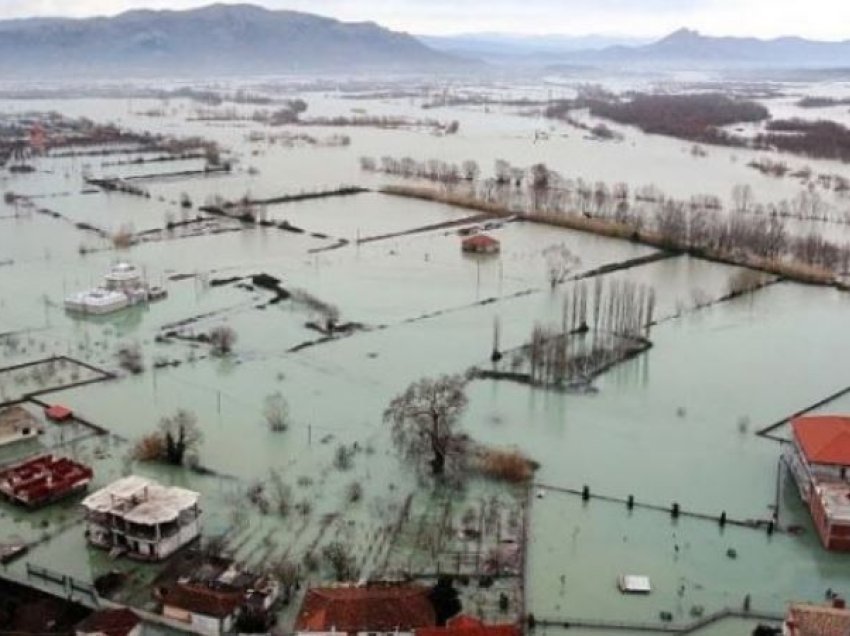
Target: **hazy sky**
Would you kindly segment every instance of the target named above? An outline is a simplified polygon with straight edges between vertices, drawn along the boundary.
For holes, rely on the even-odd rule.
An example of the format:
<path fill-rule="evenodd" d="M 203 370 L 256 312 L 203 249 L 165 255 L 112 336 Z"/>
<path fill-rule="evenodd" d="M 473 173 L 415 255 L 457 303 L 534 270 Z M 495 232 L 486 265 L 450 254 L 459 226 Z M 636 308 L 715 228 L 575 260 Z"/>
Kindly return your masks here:
<path fill-rule="evenodd" d="M 850 39 L 850 0 L 405 0 L 256 0 L 255 3 L 271 8 L 285 8 L 322 14 L 345 20 L 373 20 L 391 28 L 417 33 L 434 34 L 485 31 L 497 31 L 534 34 L 551 33 L 581 34 L 596 33 L 649 36 L 662 35 L 684 25 L 713 35 L 753 35 L 765 37 L 793 34 L 825 39 Z M 110 15 L 132 8 L 186 8 L 210 3 L 202 0 L 0 0 L 0 17 L 20 17 L 36 15 L 58 15 L 73 16 Z"/>

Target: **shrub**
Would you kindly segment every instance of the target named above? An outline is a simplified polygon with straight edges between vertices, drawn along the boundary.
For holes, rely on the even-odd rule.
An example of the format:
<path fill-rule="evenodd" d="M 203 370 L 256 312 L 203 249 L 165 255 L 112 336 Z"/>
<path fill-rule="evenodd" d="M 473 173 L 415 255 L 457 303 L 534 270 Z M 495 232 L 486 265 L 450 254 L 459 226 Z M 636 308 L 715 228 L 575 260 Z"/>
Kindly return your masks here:
<path fill-rule="evenodd" d="M 132 344 L 127 344 L 121 346 L 118 350 L 117 354 L 119 366 L 123 369 L 133 374 L 138 374 L 144 371 L 144 365 L 142 352 L 138 345 Z"/>
<path fill-rule="evenodd" d="M 519 451 L 510 451 L 494 449 L 487 449 L 482 454 L 479 469 L 482 474 L 497 479 L 518 483 L 528 482 L 532 477 L 534 470 L 534 464 Z"/>
<path fill-rule="evenodd" d="M 295 509 L 300 515 L 304 516 L 308 516 L 312 511 L 312 503 L 310 499 L 304 498 L 295 505 Z"/>
<path fill-rule="evenodd" d="M 209 334 L 209 341 L 212 347 L 212 354 L 219 356 L 223 356 L 229 354 L 232 350 L 237 339 L 237 335 L 234 329 L 228 326 L 219 326 L 212 329 Z"/>
<path fill-rule="evenodd" d="M 138 439 L 134 446 L 132 453 L 133 459 L 144 462 L 160 461 L 165 457 L 165 445 L 162 436 L 157 433 L 150 433 Z"/>
<path fill-rule="evenodd" d="M 354 450 L 344 445 L 339 445 L 336 450 L 334 457 L 334 466 L 340 470 L 348 470 L 352 467 Z"/>
<path fill-rule="evenodd" d="M 264 405 L 264 416 L 271 432 L 282 432 L 288 430 L 289 420 L 289 410 L 288 403 L 280 392 L 276 392 L 266 397 Z"/>
<path fill-rule="evenodd" d="M 133 244 L 133 230 L 128 226 L 122 226 L 119 230 L 112 235 L 112 242 L 114 247 L 120 249 L 125 249 L 131 247 Z"/>
<path fill-rule="evenodd" d="M 350 484 L 347 489 L 347 498 L 350 503 L 354 503 L 360 501 L 363 495 L 363 489 L 360 483 L 355 481 Z"/>

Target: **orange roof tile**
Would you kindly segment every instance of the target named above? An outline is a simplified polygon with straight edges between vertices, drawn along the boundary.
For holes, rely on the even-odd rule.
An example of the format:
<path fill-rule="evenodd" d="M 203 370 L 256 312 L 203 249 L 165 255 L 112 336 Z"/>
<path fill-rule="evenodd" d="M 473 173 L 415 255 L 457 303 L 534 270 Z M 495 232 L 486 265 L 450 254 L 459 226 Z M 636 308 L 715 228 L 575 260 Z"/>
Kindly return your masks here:
<path fill-rule="evenodd" d="M 809 463 L 850 466 L 850 417 L 844 416 L 826 416 L 807 416 L 795 418 L 792 422 L 794 436 L 806 457 Z"/>
<path fill-rule="evenodd" d="M 232 615 L 243 602 L 243 594 L 237 591 L 225 590 L 217 590 L 200 585 L 179 583 L 171 587 L 165 589 L 162 595 L 162 601 L 164 605 L 179 608 L 193 613 L 222 618 Z"/>
<path fill-rule="evenodd" d="M 790 607 L 786 622 L 793 636 L 845 636 L 850 634 L 850 610 L 833 608 L 828 606 L 823 606 L 803 604 L 797 604 Z"/>
<path fill-rule="evenodd" d="M 369 585 L 356 587 L 352 586 L 342 587 L 312 588 L 306 594 L 295 625 L 295 631 L 337 631 L 350 633 L 373 631 L 408 631 L 418 627 L 435 626 L 436 620 L 434 609 L 430 601 L 428 588 L 415 585 Z"/>
<path fill-rule="evenodd" d="M 463 240 L 462 244 L 466 246 L 478 246 L 485 247 L 499 244 L 498 240 L 488 235 L 482 234 L 477 234 Z"/>
<path fill-rule="evenodd" d="M 110 636 L 125 636 L 139 624 L 141 620 L 135 613 L 128 609 L 125 608 L 121 609 L 108 609 L 96 611 L 77 626 L 76 632 L 84 634 L 97 634 L 101 633 Z"/>
<path fill-rule="evenodd" d="M 466 615 L 459 615 L 449 620 L 445 627 L 429 627 L 416 630 L 416 636 L 520 636 L 520 629 L 515 624 L 504 624 L 488 625 L 477 619 Z"/>

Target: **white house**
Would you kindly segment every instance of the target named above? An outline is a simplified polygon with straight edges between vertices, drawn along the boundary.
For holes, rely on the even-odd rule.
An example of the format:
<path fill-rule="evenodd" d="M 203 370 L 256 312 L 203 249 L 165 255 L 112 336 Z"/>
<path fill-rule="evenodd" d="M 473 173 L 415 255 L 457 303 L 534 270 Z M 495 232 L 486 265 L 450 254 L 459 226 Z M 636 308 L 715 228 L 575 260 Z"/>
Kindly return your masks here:
<path fill-rule="evenodd" d="M 151 480 L 137 476 L 127 476 L 84 498 L 82 504 L 86 511 L 86 535 L 90 543 L 135 558 L 154 561 L 165 559 L 183 546 L 197 538 L 201 532 L 200 510 L 198 506 L 199 493 L 178 487 L 165 487 Z"/>
<path fill-rule="evenodd" d="M 111 313 L 136 304 L 149 300 L 150 290 L 137 267 L 125 262 L 118 262 L 105 276 L 103 285 L 93 289 L 72 294 L 65 299 L 65 308 L 70 312 L 98 315 Z"/>

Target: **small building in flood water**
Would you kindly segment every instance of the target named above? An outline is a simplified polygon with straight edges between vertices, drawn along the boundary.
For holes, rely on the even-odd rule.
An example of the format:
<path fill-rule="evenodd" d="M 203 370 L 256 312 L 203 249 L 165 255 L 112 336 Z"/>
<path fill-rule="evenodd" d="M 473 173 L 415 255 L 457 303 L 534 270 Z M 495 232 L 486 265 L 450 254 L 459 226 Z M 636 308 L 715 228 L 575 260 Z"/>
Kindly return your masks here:
<path fill-rule="evenodd" d="M 804 603 L 797 603 L 790 606 L 782 629 L 782 636 L 843 636 L 850 633 L 850 610 L 843 608 L 841 603 L 832 605 L 816 605 Z"/>
<path fill-rule="evenodd" d="M 477 234 L 467 238 L 462 241 L 462 251 L 466 253 L 483 254 L 497 254 L 500 250 L 500 243 L 497 239 L 485 234 Z"/>
<path fill-rule="evenodd" d="M 0 471 L 0 493 L 12 502 L 31 508 L 42 506 L 85 490 L 93 478 L 93 472 L 90 467 L 67 458 L 47 454 L 34 457 Z"/>
<path fill-rule="evenodd" d="M 793 439 L 784 452 L 784 460 L 794 477 L 803 500 L 809 507 L 815 525 L 823 545 L 829 550 L 850 551 L 850 417 L 842 416 L 816 415 L 795 418 L 792 422 Z"/>

